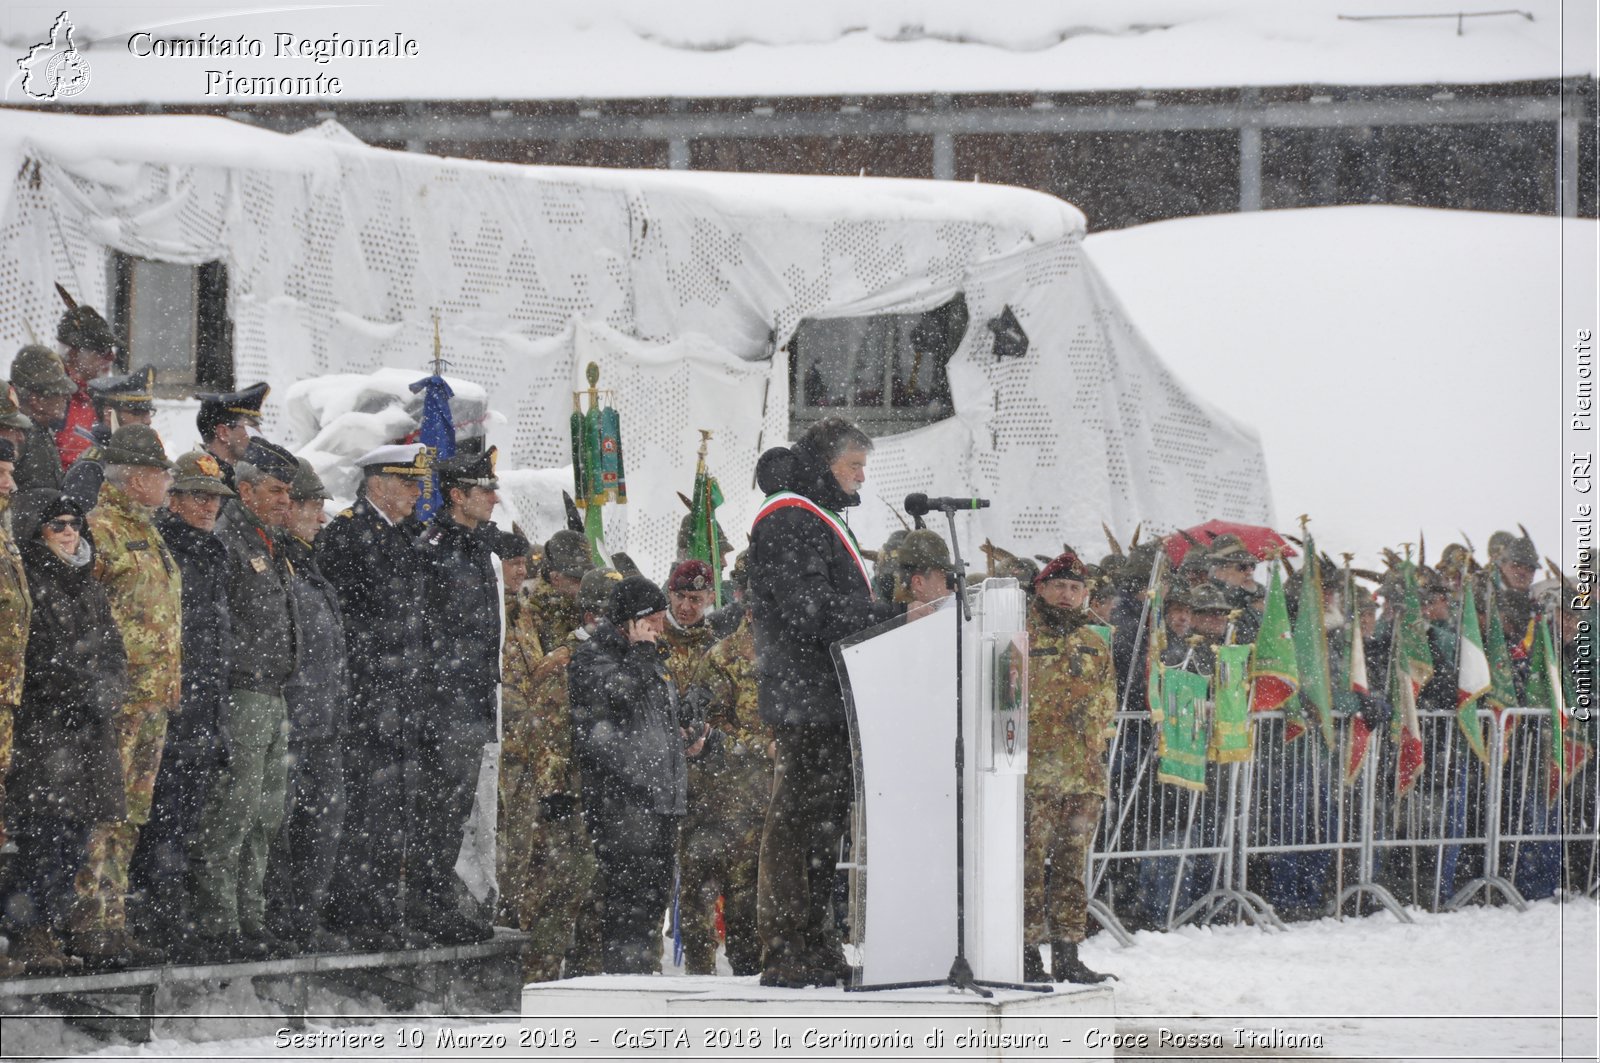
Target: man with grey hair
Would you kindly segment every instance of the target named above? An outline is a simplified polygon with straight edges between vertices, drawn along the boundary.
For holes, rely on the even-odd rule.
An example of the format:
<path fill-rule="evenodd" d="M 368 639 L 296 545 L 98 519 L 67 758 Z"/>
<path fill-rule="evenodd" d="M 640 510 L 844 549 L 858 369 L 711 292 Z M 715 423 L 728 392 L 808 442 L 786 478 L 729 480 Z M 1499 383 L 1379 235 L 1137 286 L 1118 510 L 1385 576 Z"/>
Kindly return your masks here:
<path fill-rule="evenodd" d="M 255 438 L 234 470 L 240 505 L 224 512 L 215 531 L 228 552 L 227 585 L 231 630 L 229 693 L 222 712 L 221 733 L 227 759 L 212 784 L 201 814 L 198 839 L 191 852 L 194 912 L 205 952 L 215 961 L 245 960 L 295 954 L 295 946 L 271 933 L 266 924 L 263 887 L 269 847 L 284 818 L 288 767 L 288 719 L 284 688 L 295 671 L 299 651 L 291 571 L 281 531 L 289 516 L 290 486 L 298 470 L 298 460 L 283 447 Z"/>
<path fill-rule="evenodd" d="M 785 987 L 831 984 L 848 973 L 831 903 L 837 860 L 853 790 L 852 765 L 843 695 L 830 655 L 833 643 L 896 616 L 905 607 L 875 600 L 863 555 L 839 512 L 859 502 L 871 440 L 856 424 L 831 416 L 813 425 L 793 448 L 774 448 L 760 456 L 757 481 L 767 496 L 755 519 L 748 552 L 749 594 L 757 664 L 759 712 L 773 730 L 778 758 L 762 836 L 758 882 L 758 926 L 764 949 L 762 985 Z"/>
<path fill-rule="evenodd" d="M 67 948 L 91 966 L 112 967 L 155 961 L 158 953 L 128 935 L 124 897 L 128 893 L 129 867 L 141 826 L 148 821 L 155 782 L 165 744 L 169 716 L 178 709 L 181 675 L 180 655 L 172 651 L 181 641 L 181 573 L 154 521 L 155 511 L 165 502 L 174 477 L 158 433 L 148 426 L 135 424 L 118 429 L 109 438 L 100 456 L 106 465 L 97 503 L 86 520 L 95 545 L 94 578 L 104 587 L 127 653 L 128 691 L 112 722 L 124 779 L 125 818 L 93 824 L 89 832 L 84 861 L 74 881 L 75 902 L 68 930 Z"/>

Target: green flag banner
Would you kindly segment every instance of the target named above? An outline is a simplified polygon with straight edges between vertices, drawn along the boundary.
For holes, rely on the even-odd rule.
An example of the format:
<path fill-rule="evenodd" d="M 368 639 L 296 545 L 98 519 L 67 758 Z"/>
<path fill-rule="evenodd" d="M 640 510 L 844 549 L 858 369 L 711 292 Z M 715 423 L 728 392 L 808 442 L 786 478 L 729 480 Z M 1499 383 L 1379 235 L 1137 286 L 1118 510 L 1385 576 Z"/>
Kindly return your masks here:
<path fill-rule="evenodd" d="M 1421 735 L 1416 697 L 1433 673 L 1434 665 L 1422 615 L 1415 566 L 1408 560 L 1401 563 L 1402 581 L 1401 607 L 1394 623 L 1391 650 L 1389 689 L 1394 711 L 1391 721 L 1391 733 L 1397 749 L 1396 772 L 1396 793 L 1401 796 L 1407 794 L 1415 783 L 1425 764 L 1425 750 Z"/>
<path fill-rule="evenodd" d="M 1299 684 L 1295 652 L 1279 564 L 1274 561 L 1268 594 L 1252 660 L 1250 677 L 1252 681 L 1251 711 L 1268 711 L 1281 707 L 1293 697 Z"/>
<path fill-rule="evenodd" d="M 1299 677 L 1298 699 L 1285 704 L 1287 717 L 1285 741 L 1292 741 L 1307 729 L 1308 719 L 1317 726 L 1327 749 L 1333 748 L 1334 742 L 1332 715 L 1332 686 L 1329 674 L 1329 660 L 1325 621 L 1325 605 L 1321 580 L 1320 561 L 1312 537 L 1308 534 L 1305 539 L 1306 560 L 1301 569 L 1302 581 L 1298 615 L 1293 634 L 1296 665 Z"/>
<path fill-rule="evenodd" d="M 1249 759 L 1252 751 L 1252 734 L 1249 710 L 1249 661 L 1254 648 L 1250 645 L 1224 645 L 1216 648 L 1217 660 L 1214 719 L 1208 750 L 1209 760 L 1220 763 L 1241 762 Z"/>
<path fill-rule="evenodd" d="M 1483 643 L 1490 674 L 1490 690 L 1481 697 L 1494 711 L 1498 720 L 1500 710 L 1517 706 L 1513 667 L 1498 604 L 1495 580 L 1487 580 L 1486 584 L 1485 623 Z"/>
<path fill-rule="evenodd" d="M 1549 708 L 1551 721 L 1547 797 L 1553 802 L 1574 776 L 1593 755 L 1589 746 L 1568 727 L 1569 717 L 1560 666 L 1547 621 L 1537 620 L 1525 699 L 1527 706 Z"/>
<path fill-rule="evenodd" d="M 1208 743 L 1207 709 L 1208 677 L 1177 669 L 1159 666 L 1162 673 L 1160 683 L 1165 702 L 1160 714 L 1158 780 L 1194 790 L 1205 791 L 1206 754 Z"/>
<path fill-rule="evenodd" d="M 1471 580 L 1466 579 L 1459 623 L 1457 675 L 1457 723 L 1469 746 L 1485 765 L 1489 763 L 1489 753 L 1478 712 L 1480 698 L 1492 689 L 1492 675 L 1478 619 Z"/>

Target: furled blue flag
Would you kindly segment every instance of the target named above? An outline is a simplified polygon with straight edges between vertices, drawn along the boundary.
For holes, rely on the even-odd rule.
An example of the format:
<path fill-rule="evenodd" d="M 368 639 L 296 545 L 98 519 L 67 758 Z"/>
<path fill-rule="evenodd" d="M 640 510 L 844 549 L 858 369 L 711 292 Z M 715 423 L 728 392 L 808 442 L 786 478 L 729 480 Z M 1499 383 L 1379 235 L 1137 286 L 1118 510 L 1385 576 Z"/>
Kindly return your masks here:
<path fill-rule="evenodd" d="M 456 449 L 455 430 L 449 404 L 453 391 L 442 377 L 436 373 L 409 386 L 412 392 L 425 391 L 423 408 L 417 440 L 432 449 L 434 461 L 452 457 Z M 442 504 L 436 473 L 432 473 L 416 505 L 416 517 L 423 522 L 429 521 Z"/>

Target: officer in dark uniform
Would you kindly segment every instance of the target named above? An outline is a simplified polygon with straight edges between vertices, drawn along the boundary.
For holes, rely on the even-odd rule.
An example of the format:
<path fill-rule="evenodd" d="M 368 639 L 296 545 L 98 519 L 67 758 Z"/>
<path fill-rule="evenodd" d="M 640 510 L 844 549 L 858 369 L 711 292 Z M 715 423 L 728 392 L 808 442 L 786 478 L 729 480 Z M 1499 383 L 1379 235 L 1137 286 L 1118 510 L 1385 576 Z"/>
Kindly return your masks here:
<path fill-rule="evenodd" d="M 420 528 L 413 513 L 421 485 L 431 472 L 431 451 L 420 444 L 380 446 L 356 461 L 365 475 L 354 506 L 340 513 L 316 538 L 315 553 L 322 571 L 338 592 L 344 622 L 351 703 L 346 750 L 346 815 L 342 848 L 324 916 L 329 927 L 346 934 L 361 947 L 381 949 L 426 943 L 403 929 L 400 887 L 406 854 L 405 722 L 411 715 L 428 647 L 428 632 L 416 607 L 420 594 L 420 565 L 414 539 Z"/>
<path fill-rule="evenodd" d="M 423 571 L 421 607 L 430 636 L 423 683 L 427 705 L 415 716 L 412 746 L 416 761 L 416 782 L 407 866 L 407 924 L 439 944 L 459 944 L 488 939 L 493 931 L 485 920 L 465 917 L 458 902 L 455 866 L 474 799 L 485 746 L 494 740 L 502 613 L 495 552 L 501 533 L 490 518 L 498 499 L 494 447 L 484 453 L 457 455 L 436 466 L 443 506 L 418 539 Z"/>
<path fill-rule="evenodd" d="M 65 472 L 62 491 L 88 509 L 96 505 L 105 470 L 104 450 L 115 430 L 127 424 L 150 425 L 153 419 L 155 374 L 154 367 L 146 367 L 126 374 L 100 377 L 89 381 L 86 386 L 93 404 L 95 422 L 88 432 L 90 444 Z"/>
<path fill-rule="evenodd" d="M 201 436 L 203 449 L 218 459 L 226 486 L 236 489 L 232 465 L 242 459 L 250 439 L 250 429 L 260 427 L 262 405 L 270 389 L 264 381 L 230 393 L 197 394 L 202 403 L 195 419 Z"/>

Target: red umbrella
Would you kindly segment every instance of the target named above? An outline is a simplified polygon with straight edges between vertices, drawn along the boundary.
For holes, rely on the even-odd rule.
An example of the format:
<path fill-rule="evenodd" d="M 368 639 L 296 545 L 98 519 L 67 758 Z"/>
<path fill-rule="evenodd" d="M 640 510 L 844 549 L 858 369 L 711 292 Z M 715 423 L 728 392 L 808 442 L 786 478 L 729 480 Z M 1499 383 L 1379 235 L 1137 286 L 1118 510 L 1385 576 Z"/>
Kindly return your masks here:
<path fill-rule="evenodd" d="M 1269 527 L 1250 525 L 1220 520 L 1211 520 L 1180 532 L 1176 532 L 1167 537 L 1165 544 L 1169 559 L 1174 566 L 1179 565 L 1192 545 L 1188 537 L 1199 543 L 1207 546 L 1220 535 L 1231 534 L 1237 536 L 1245 547 L 1264 562 L 1276 552 L 1288 557 L 1298 556 L 1296 551 L 1275 531 Z"/>

